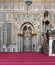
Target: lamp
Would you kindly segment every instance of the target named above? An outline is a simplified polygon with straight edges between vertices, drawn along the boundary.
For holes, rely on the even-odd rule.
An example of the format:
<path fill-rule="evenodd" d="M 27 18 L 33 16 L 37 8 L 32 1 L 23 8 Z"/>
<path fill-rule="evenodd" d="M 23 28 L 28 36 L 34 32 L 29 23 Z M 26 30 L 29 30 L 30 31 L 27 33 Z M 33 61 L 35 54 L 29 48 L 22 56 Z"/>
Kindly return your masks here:
<path fill-rule="evenodd" d="M 32 4 L 32 0 L 27 0 L 24 2 L 28 5 L 26 6 L 30 6 Z"/>

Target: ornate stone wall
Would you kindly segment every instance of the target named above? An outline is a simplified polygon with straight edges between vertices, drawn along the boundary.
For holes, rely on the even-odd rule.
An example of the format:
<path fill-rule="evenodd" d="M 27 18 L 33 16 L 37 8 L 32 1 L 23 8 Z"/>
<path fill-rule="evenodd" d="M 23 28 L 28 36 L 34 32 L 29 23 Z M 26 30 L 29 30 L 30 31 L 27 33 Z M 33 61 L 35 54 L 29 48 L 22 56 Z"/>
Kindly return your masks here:
<path fill-rule="evenodd" d="M 17 49 L 19 52 L 24 50 L 23 49 L 22 46 L 23 48 L 23 39 L 22 34 L 23 36 L 23 30 L 21 30 L 21 26 L 26 22 L 29 22 L 33 25 L 34 29 L 32 29 L 32 36 L 33 34 L 32 41 L 32 52 L 34 49 L 35 52 L 39 52 L 42 46 L 43 45 L 39 42 L 42 41 L 41 38 L 43 31 L 44 33 L 43 27 L 45 29 L 43 25 L 43 19 L 44 21 L 47 20 L 51 23 L 49 25 L 48 28 L 50 29 L 54 29 L 55 31 L 55 3 L 48 3 L 50 2 L 46 3 L 48 2 L 44 3 L 39 2 L 41 3 L 33 3 L 29 8 L 29 13 L 28 17 L 26 12 L 27 8 L 25 3 L 20 3 L 14 2 L 16 3 L 13 2 L 9 3 L 11 2 L 6 3 L 8 2 L 3 2 L 1 3 L 0 1 L 0 26 L 2 22 L 2 27 L 0 27 L 1 33 L 0 31 L 1 36 L 0 34 L 1 41 L 0 39 L 1 42 L 0 43 L 2 48 L 1 47 L 1 51 L 4 51 L 2 50 L 3 46 L 5 46 L 3 47 L 7 49 L 9 46 L 12 47 L 13 49 L 12 45 L 17 45 Z M 9 44 L 7 47 L 7 23 L 11 23 L 12 24 L 11 39 L 11 46 Z M 47 18 L 45 19 L 44 18 L 44 11 L 46 11 L 46 9 L 49 13 L 49 14 Z M 33 44 L 35 44 L 34 47 L 33 49 Z M 4 44 L 3 42 L 4 40 Z"/>

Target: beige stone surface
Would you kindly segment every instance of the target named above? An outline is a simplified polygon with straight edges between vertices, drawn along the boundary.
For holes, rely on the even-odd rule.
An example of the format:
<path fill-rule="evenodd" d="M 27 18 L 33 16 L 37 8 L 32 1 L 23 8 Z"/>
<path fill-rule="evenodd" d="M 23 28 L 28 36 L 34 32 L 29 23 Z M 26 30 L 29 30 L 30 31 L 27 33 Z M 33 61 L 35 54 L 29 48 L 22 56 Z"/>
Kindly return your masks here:
<path fill-rule="evenodd" d="M 0 0 L 0 2 L 25 2 L 25 0 Z M 36 3 L 41 2 L 55 2 L 55 0 L 31 0 Z"/>

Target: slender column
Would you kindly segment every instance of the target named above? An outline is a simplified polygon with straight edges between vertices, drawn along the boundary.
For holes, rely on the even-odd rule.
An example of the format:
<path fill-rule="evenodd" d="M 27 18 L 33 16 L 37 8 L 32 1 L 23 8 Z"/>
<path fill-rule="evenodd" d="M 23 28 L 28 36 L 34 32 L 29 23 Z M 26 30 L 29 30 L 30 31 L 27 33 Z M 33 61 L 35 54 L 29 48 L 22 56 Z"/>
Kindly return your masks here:
<path fill-rule="evenodd" d="M 20 51 L 23 52 L 23 38 L 24 37 L 20 36 Z"/>
<path fill-rule="evenodd" d="M 3 44 L 3 26 L 2 24 L 1 33 L 1 50 L 2 52 Z"/>
<path fill-rule="evenodd" d="M 18 50 L 19 53 L 21 50 L 21 36 L 19 35 L 18 34 L 17 38 Z"/>
<path fill-rule="evenodd" d="M 0 52 L 1 50 L 1 28 L 0 30 Z"/>
<path fill-rule="evenodd" d="M 3 46 L 3 28 L 2 26 L 1 33 L 1 43 Z"/>

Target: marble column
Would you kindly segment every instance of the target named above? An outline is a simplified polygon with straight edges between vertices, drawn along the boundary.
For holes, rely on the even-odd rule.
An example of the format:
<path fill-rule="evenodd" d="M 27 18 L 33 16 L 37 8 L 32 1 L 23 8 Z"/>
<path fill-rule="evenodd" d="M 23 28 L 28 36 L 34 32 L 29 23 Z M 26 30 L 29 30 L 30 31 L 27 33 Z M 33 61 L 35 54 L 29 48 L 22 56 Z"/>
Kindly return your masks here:
<path fill-rule="evenodd" d="M 17 38 L 18 50 L 19 53 L 20 51 L 20 35 L 18 35 Z"/>
<path fill-rule="evenodd" d="M 0 30 L 0 52 L 1 50 L 1 28 Z"/>
<path fill-rule="evenodd" d="M 2 53 L 3 43 L 3 39 L 4 41 L 3 36 L 3 27 L 2 25 L 1 32 L 1 51 Z"/>
<path fill-rule="evenodd" d="M 20 36 L 20 51 L 23 52 L 23 38 L 24 37 Z"/>

